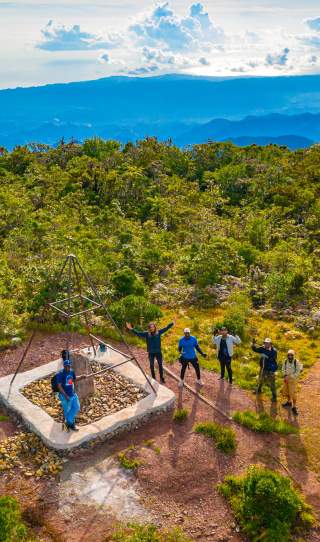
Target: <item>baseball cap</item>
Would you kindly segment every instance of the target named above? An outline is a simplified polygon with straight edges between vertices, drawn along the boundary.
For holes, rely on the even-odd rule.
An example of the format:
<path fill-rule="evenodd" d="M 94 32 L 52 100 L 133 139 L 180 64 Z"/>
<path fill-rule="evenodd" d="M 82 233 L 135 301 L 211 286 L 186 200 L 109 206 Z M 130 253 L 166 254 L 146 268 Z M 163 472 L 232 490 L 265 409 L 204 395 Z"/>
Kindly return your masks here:
<path fill-rule="evenodd" d="M 63 365 L 66 366 L 71 366 L 72 364 L 72 362 L 68 359 L 67 359 L 63 361 Z"/>
<path fill-rule="evenodd" d="M 269 338 L 265 338 L 264 341 L 266 343 L 272 343 L 272 340 Z"/>
<path fill-rule="evenodd" d="M 190 333 L 190 328 L 186 327 L 185 329 L 184 327 L 184 333 Z"/>

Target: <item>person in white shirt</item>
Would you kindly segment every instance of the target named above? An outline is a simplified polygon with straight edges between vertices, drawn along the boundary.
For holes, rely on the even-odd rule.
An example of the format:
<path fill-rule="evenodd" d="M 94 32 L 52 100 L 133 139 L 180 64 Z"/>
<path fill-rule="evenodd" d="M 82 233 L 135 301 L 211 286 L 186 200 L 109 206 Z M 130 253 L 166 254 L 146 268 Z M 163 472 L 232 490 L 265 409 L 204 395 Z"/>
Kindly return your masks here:
<path fill-rule="evenodd" d="M 290 349 L 287 354 L 287 357 L 283 364 L 282 368 L 282 372 L 284 381 L 282 392 L 283 396 L 287 399 L 285 403 L 281 406 L 286 407 L 292 407 L 292 411 L 294 415 L 298 415 L 298 411 L 296 407 L 296 396 L 297 384 L 298 378 L 303 368 L 302 364 L 296 359 L 294 350 Z"/>
<path fill-rule="evenodd" d="M 231 361 L 232 363 L 233 349 L 234 345 L 238 345 L 242 342 L 239 336 L 234 336 L 228 333 L 228 329 L 226 327 L 222 327 L 219 334 L 215 333 L 213 337 L 213 342 L 216 346 L 217 356 L 220 363 L 220 367 L 221 371 L 220 375 L 220 379 L 223 379 L 225 374 L 225 369 L 227 369 L 229 383 L 232 384 L 233 373 L 232 372 Z"/>

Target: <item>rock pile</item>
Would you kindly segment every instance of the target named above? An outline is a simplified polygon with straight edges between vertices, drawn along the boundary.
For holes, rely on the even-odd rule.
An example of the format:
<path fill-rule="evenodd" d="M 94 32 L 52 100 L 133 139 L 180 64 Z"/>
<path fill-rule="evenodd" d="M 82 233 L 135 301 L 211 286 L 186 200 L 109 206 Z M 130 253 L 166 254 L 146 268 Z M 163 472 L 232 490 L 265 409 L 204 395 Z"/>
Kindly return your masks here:
<path fill-rule="evenodd" d="M 28 477 L 33 476 L 39 477 L 49 475 L 55 475 L 62 470 L 62 459 L 53 451 L 48 449 L 43 443 L 37 435 L 30 433 L 21 432 L 6 439 L 0 443 L 0 471 L 14 471 L 18 470 Z"/>
<path fill-rule="evenodd" d="M 81 402 L 81 410 L 77 417 L 77 421 L 78 425 L 85 425 L 99 420 L 103 417 L 117 412 L 136 403 L 147 395 L 143 390 L 120 375 L 111 370 L 104 374 L 95 378 L 95 394 L 89 397 Z M 22 392 L 30 401 L 43 409 L 57 422 L 62 422 L 62 411 L 59 399 L 52 393 L 50 381 L 51 377 L 35 381 L 24 388 Z M 94 362 L 91 365 L 92 372 L 96 372 L 104 368 L 101 364 Z"/>

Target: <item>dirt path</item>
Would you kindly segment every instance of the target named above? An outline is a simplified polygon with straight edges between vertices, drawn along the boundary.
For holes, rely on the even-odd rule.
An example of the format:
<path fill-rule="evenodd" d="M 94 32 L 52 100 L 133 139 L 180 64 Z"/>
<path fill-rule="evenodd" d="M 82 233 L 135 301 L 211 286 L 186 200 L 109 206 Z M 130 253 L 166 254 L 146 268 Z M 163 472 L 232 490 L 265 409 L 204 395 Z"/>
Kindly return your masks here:
<path fill-rule="evenodd" d="M 116 505 L 110 508 L 110 504 L 118 502 L 119 508 L 135 510 L 137 514 L 145 514 L 161 526 L 180 526 L 192 539 L 204 542 L 239 542 L 243 540 L 239 533 L 225 501 L 218 493 L 216 487 L 227 474 L 243 472 L 249 464 L 260 463 L 278 470 L 284 474 L 288 472 L 299 485 L 308 500 L 320 515 L 320 466 L 319 455 L 320 419 L 315 414 L 320 395 L 320 363 L 311 369 L 303 382 L 299 396 L 300 415 L 297 422 L 300 428 L 299 434 L 286 437 L 275 435 L 258 435 L 238 425 L 231 423 L 236 432 L 238 445 L 236 453 L 230 457 L 216 450 L 204 436 L 194 434 L 192 429 L 195 422 L 209 420 L 226 423 L 223 418 L 187 391 L 179 392 L 176 382 L 167 376 L 167 385 L 176 393 L 178 405 L 188 408 L 190 413 L 186 422 L 181 425 L 172 422 L 171 414 L 152 419 L 148 424 L 111 442 L 87 450 L 75 452 L 72 460 L 68 462 L 60 481 L 50 481 L 48 490 L 46 483 L 34 484 L 33 500 L 41 502 L 48 522 L 52 521 L 50 513 L 56 514 L 58 507 L 71 507 L 73 517 L 77 517 L 65 539 L 69 542 L 85 542 L 102 541 L 117 515 Z M 236 387 L 218 379 L 216 374 L 205 371 L 203 375 L 204 385 L 201 392 L 230 415 L 234 410 L 263 409 L 272 414 L 278 409 L 282 416 L 291 416 L 280 406 L 271 408 L 269 399 L 257 402 L 254 397 Z M 50 337 L 42 335 L 35 342 L 25 368 L 30 368 L 55 358 L 65 343 L 65 335 Z M 129 445 L 134 445 L 141 464 L 134 476 L 121 476 L 115 455 Z M 7 354 L 0 370 L 4 374 L 11 372 L 21 352 L 21 348 Z M 305 542 L 320 542 L 320 533 L 314 530 Z M 141 362 L 147 366 L 145 353 L 139 349 L 134 349 Z M 4 478 L 3 492 L 10 490 L 13 480 Z M 83 345 L 87 342 L 82 336 L 74 336 L 74 344 Z M 193 386 L 194 373 L 188 370 L 186 380 Z M 153 446 L 147 446 L 145 440 L 153 440 Z M 19 481 L 19 491 L 23 492 L 23 481 Z M 115 484 L 110 479 L 109 473 L 113 473 Z M 173 366 L 172 370 L 178 373 L 178 366 Z M 48 360 L 47 351 L 52 357 Z"/>

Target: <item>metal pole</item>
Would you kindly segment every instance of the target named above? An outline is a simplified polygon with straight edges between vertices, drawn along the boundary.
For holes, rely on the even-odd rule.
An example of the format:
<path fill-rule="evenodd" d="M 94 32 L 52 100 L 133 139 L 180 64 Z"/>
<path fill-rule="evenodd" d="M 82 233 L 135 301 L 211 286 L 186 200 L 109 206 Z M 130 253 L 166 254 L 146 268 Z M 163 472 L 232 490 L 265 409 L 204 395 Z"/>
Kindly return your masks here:
<path fill-rule="evenodd" d="M 70 316 L 71 312 L 71 281 L 72 277 L 71 272 L 71 267 L 72 263 L 70 254 L 67 256 L 68 262 L 68 306 L 67 327 L 67 334 L 66 349 L 69 350 L 69 346 L 71 343 L 71 331 L 70 326 L 71 320 Z"/>
<path fill-rule="evenodd" d="M 194 395 L 198 397 L 204 403 L 209 406 L 221 415 L 226 418 L 230 421 L 233 421 L 231 417 L 217 407 L 216 405 L 200 394 L 186 383 L 184 383 L 184 387 Z M 179 383 L 179 377 L 174 373 L 167 368 L 165 366 L 163 370 L 175 380 Z"/>
<path fill-rule="evenodd" d="M 81 287 L 80 278 L 78 272 L 76 268 L 76 261 L 73 255 L 71 257 L 74 271 L 78 288 L 80 295 L 82 310 L 85 311 L 85 309 L 83 301 L 81 294 L 82 294 Z M 85 320 L 86 325 L 86 329 L 90 339 L 91 345 L 93 349 L 94 355 L 96 355 L 96 351 L 93 339 L 92 338 L 90 332 L 88 320 L 86 312 L 83 312 Z"/>
<path fill-rule="evenodd" d="M 156 391 L 149 378 L 136 358 L 132 352 L 122 332 L 115 322 L 112 316 L 109 312 L 106 306 L 92 282 L 91 280 L 84 270 L 77 257 L 75 255 L 75 258 L 82 273 L 102 307 L 110 320 L 118 331 L 123 342 L 126 346 L 128 351 L 144 376 L 154 393 L 156 394 Z"/>
<path fill-rule="evenodd" d="M 14 374 L 11 380 L 9 388 L 8 397 L 9 398 L 12 386 L 13 383 L 25 359 L 33 341 L 37 332 L 36 328 L 32 333 L 28 343 L 24 351 L 20 361 Z M 55 292 L 57 288 L 56 286 L 57 284 L 60 280 L 66 266 L 67 262 L 68 259 L 66 258 L 59 272 L 56 280 L 55 281 L 55 286 L 50 294 L 50 298 L 53 297 L 53 293 Z M 38 319 L 39 321 L 42 317 L 44 313 L 48 308 L 50 303 L 50 299 L 48 301 L 41 311 L 40 316 L 39 314 Z"/>

